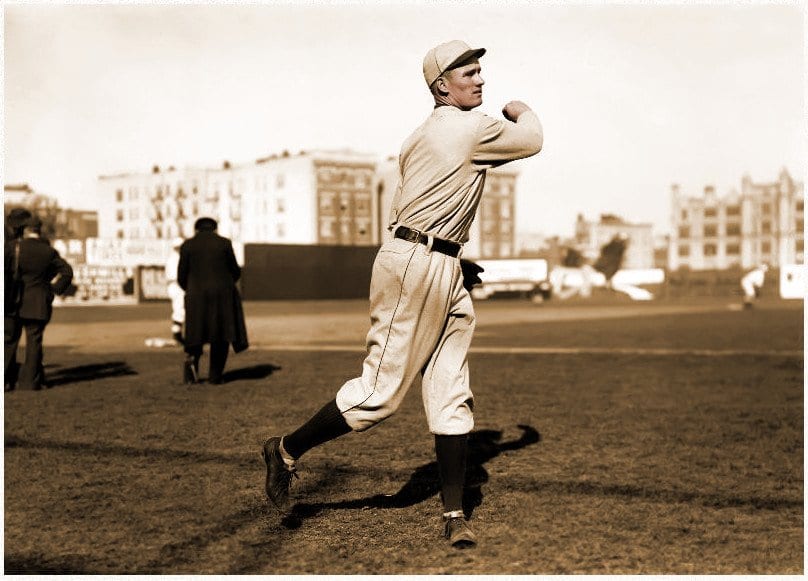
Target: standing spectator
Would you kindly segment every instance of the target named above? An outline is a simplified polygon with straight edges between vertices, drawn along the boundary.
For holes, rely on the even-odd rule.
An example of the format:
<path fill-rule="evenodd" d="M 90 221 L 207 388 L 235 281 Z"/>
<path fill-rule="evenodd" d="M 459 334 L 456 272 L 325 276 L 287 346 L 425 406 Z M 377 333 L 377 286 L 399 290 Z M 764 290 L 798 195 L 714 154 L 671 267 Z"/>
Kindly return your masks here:
<path fill-rule="evenodd" d="M 172 241 L 172 249 L 165 265 L 165 277 L 167 285 L 167 293 L 171 301 L 172 312 L 171 317 L 172 322 L 171 327 L 172 336 L 176 343 L 183 345 L 184 341 L 182 332 L 185 319 L 184 299 L 185 295 L 177 280 L 179 259 L 179 250 L 184 241 L 182 238 L 178 237 Z"/>
<path fill-rule="evenodd" d="M 755 301 L 759 295 L 765 279 L 765 275 L 768 270 L 768 264 L 762 264 L 757 267 L 746 274 L 741 281 L 741 285 L 744 295 L 744 308 L 751 309 Z"/>
<path fill-rule="evenodd" d="M 185 292 L 185 351 L 187 355 L 185 366 L 185 381 L 189 383 L 199 382 L 198 367 L 204 344 L 210 344 L 209 383 L 221 384 L 230 344 L 236 353 L 247 349 L 248 341 L 241 300 L 236 284 L 242 272 L 236 260 L 231 241 L 217 234 L 217 223 L 213 218 L 203 217 L 196 220 L 194 237 L 184 242 L 181 247 L 178 268 L 178 283 Z"/>
<path fill-rule="evenodd" d="M 51 317 L 54 294 L 63 294 L 71 284 L 73 276 L 72 267 L 41 237 L 42 221 L 26 210 L 11 213 L 9 219 L 13 238 L 6 243 L 4 269 L 6 284 L 5 288 L 6 296 L 4 307 L 5 345 L 4 391 L 12 391 L 18 384 L 21 389 L 41 389 L 45 383 L 43 360 L 43 338 L 45 328 Z M 26 337 L 25 361 L 19 370 L 16 359 L 17 348 L 24 329 Z"/>

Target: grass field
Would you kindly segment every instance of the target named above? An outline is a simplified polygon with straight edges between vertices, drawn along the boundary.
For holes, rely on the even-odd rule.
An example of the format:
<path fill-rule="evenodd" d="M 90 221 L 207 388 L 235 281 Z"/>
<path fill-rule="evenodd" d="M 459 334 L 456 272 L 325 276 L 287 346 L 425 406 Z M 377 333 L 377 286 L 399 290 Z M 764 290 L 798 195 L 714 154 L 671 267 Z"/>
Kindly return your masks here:
<path fill-rule="evenodd" d="M 411 390 L 398 414 L 370 432 L 349 435 L 311 451 L 300 462 L 300 480 L 293 481 L 294 514 L 284 520 L 268 507 L 262 492 L 264 469 L 258 453 L 264 438 L 298 426 L 359 371 L 368 321 L 365 301 L 246 304 L 252 349 L 230 359 L 224 386 L 179 384 L 181 356 L 178 348 L 148 349 L 142 342 L 148 336 L 167 336 L 168 305 L 60 309 L 46 333 L 46 361 L 50 390 L 9 392 L 4 397 L 5 573 L 146 574 L 444 574 L 665 574 L 801 574 L 803 570 L 803 304 L 768 300 L 749 313 L 729 310 L 724 300 L 694 302 L 536 305 L 521 301 L 478 302 L 478 329 L 470 357 L 477 423 L 471 437 L 466 502 L 481 544 L 471 551 L 454 551 L 442 541 L 437 469 L 417 386 Z"/>

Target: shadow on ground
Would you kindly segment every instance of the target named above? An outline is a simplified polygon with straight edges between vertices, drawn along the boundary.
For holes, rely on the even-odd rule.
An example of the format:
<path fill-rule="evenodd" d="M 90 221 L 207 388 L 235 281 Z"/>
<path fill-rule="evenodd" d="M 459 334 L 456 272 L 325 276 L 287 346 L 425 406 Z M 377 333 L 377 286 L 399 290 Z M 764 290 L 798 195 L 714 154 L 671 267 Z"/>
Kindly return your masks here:
<path fill-rule="evenodd" d="M 4 574 L 41 575 L 63 574 L 84 575 L 93 572 L 87 568 L 87 559 L 80 556 L 66 556 L 58 558 L 52 558 L 39 554 L 33 555 L 5 555 L 4 560 Z"/>
<path fill-rule="evenodd" d="M 132 369 L 126 362 L 120 361 L 112 361 L 103 363 L 91 364 L 71 367 L 61 368 L 57 366 L 47 366 L 50 367 L 58 367 L 55 371 L 48 370 L 46 379 L 48 387 L 53 387 L 78 382 L 98 380 L 113 377 L 137 375 L 137 372 Z"/>
<path fill-rule="evenodd" d="M 253 366 L 226 371 L 222 376 L 223 382 L 228 382 L 240 380 L 254 380 L 263 379 L 269 376 L 276 371 L 281 370 L 281 367 L 271 364 L 260 364 Z"/>
<path fill-rule="evenodd" d="M 399 491 L 391 495 L 380 494 L 358 499 L 326 503 L 297 503 L 283 520 L 283 526 L 293 529 L 299 527 L 304 519 L 314 517 L 325 509 L 394 508 L 405 508 L 425 501 L 440 492 L 441 486 L 437 462 L 431 462 L 417 468 L 410 478 Z M 463 498 L 463 508 L 466 516 L 470 518 L 474 509 L 482 504 L 482 485 L 488 481 L 489 477 L 484 465 L 504 451 L 518 450 L 541 440 L 539 432 L 531 426 L 518 425 L 522 432 L 520 437 L 512 441 L 500 442 L 503 432 L 498 430 L 480 430 L 469 433 L 466 476 Z"/>

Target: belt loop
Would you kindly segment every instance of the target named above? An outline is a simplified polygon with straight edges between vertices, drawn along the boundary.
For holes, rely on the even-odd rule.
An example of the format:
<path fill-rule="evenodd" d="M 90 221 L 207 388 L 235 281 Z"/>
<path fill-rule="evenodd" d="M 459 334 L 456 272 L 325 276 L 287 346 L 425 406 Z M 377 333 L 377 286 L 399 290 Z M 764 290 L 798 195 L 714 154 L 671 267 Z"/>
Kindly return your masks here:
<path fill-rule="evenodd" d="M 433 244 L 435 239 L 433 235 L 429 234 L 426 234 L 427 238 L 427 245 L 426 243 L 427 249 L 427 253 L 433 252 L 432 251 Z"/>

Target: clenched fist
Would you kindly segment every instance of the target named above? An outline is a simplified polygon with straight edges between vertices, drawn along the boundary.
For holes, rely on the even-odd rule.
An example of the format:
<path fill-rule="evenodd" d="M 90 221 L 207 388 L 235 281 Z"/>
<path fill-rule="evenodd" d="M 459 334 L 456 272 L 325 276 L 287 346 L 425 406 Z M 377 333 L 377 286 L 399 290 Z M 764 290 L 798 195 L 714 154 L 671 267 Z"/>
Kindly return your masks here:
<path fill-rule="evenodd" d="M 521 101 L 512 101 L 506 104 L 502 110 L 502 112 L 505 118 L 510 121 L 515 122 L 521 114 L 532 109 L 523 102 Z"/>

